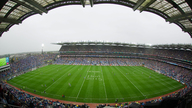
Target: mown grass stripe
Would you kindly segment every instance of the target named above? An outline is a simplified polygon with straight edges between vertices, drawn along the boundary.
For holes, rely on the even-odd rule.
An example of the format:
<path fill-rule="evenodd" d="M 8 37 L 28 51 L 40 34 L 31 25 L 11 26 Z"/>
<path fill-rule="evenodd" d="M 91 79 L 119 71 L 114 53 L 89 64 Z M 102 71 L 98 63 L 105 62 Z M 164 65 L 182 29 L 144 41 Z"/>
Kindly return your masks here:
<path fill-rule="evenodd" d="M 85 102 L 108 103 L 114 102 L 118 98 L 120 102 L 140 100 L 145 98 L 140 92 L 140 91 L 144 94 L 149 98 L 165 94 L 173 91 L 183 87 L 183 85 L 163 75 L 157 73 L 151 70 L 144 67 L 134 66 L 99 66 L 63 65 L 51 65 L 42 67 L 32 72 L 29 72 L 12 79 L 8 82 L 20 88 L 25 86 L 24 90 L 40 95 L 53 98 L 71 101 Z M 94 79 L 90 80 L 91 79 L 83 79 L 88 76 L 92 75 Z M 67 86 L 69 81 L 71 83 L 72 87 Z M 58 80 L 54 85 L 53 83 L 55 82 L 51 79 Z M 101 80 L 99 81 L 97 76 L 100 76 Z M 62 98 L 62 94 L 64 94 L 66 98 Z M 41 84 L 46 85 L 48 87 L 41 86 Z M 42 92 L 46 89 L 46 94 Z M 70 76 L 66 75 L 71 72 Z M 166 87 L 166 86 L 170 86 L 170 89 Z M 41 71 L 44 74 L 40 74 Z M 87 74 L 88 70 L 90 72 Z M 151 75 L 151 78 L 148 76 Z M 48 86 L 53 85 L 50 87 Z M 36 90 L 36 92 L 33 91 Z M 78 94 L 78 99 L 77 97 Z"/>
<path fill-rule="evenodd" d="M 79 94 L 80 93 L 82 88 L 85 81 L 85 78 L 84 78 L 83 82 L 77 95 L 76 98 L 78 98 Z M 90 71 L 91 66 L 90 66 L 85 77 L 86 77 L 88 73 L 89 69 Z"/>
<path fill-rule="evenodd" d="M 100 70 L 102 74 L 102 76 L 103 80 L 102 78 L 104 88 L 105 94 L 106 99 L 107 99 L 107 95 L 106 91 L 105 82 L 103 75 L 102 69 L 100 65 Z"/>
<path fill-rule="evenodd" d="M 53 83 L 44 90 L 45 91 L 48 89 L 58 81 L 67 73 L 71 71 L 73 69 L 72 67 L 69 71 L 64 74 L 58 79 L 55 81 L 53 82 L 55 83 Z"/>
<path fill-rule="evenodd" d="M 134 85 L 126 76 L 116 67 L 114 67 L 118 70 L 120 71 L 118 72 L 121 72 L 121 74 L 125 76 L 129 81 L 130 82 L 135 86 L 135 89 L 136 87 L 138 91 L 144 96 L 146 96 L 137 88 L 138 87 Z"/>

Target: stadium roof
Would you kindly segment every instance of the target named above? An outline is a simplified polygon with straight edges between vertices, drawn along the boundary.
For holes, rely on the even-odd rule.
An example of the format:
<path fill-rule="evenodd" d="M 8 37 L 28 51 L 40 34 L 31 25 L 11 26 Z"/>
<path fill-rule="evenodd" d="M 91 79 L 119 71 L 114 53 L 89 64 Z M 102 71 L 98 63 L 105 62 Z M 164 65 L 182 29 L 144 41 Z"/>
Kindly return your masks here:
<path fill-rule="evenodd" d="M 85 5 L 91 5 L 91 7 L 96 4 L 100 4 L 107 3 L 123 5 L 131 8 L 135 11 L 136 10 L 140 10 L 140 12 L 145 11 L 151 12 L 160 16 L 170 23 L 174 23 L 180 27 L 184 32 L 187 32 L 192 38 L 192 0 L 0 0 L 0 37 L 1 37 L 3 33 L 7 31 L 15 24 L 23 23 L 22 22 L 22 21 L 31 16 L 37 14 L 47 13 L 50 10 L 61 6 L 70 5 L 81 5 L 85 8 Z"/>
<path fill-rule="evenodd" d="M 96 45 L 111 46 L 116 46 L 131 47 L 145 48 L 160 49 L 164 49 L 179 50 L 183 50 L 192 51 L 192 44 L 170 44 L 158 45 L 142 44 L 135 44 L 129 43 L 113 42 L 102 42 L 86 41 L 83 41 L 79 42 L 64 42 L 52 43 L 56 45 L 68 46 L 72 46 L 85 45 Z"/>

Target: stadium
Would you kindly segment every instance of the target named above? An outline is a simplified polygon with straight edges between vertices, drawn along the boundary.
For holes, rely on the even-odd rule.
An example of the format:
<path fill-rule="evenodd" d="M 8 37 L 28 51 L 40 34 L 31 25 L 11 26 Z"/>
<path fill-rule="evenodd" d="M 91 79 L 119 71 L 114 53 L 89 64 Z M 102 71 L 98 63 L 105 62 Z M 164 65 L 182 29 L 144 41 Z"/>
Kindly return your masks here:
<path fill-rule="evenodd" d="M 177 44 L 157 45 L 135 44 L 120 42 L 90 41 L 81 41 L 77 42 L 61 42 L 51 43 L 60 47 L 59 51 L 43 51 L 39 52 L 12 54 L 0 55 L 0 76 L 1 80 L 0 87 L 0 107 L 15 108 L 23 107 L 38 108 L 105 108 L 109 107 L 114 108 L 182 108 L 190 108 L 192 105 L 191 97 L 192 93 L 192 44 Z M 90 5 L 106 3 L 118 4 L 133 8 L 133 10 L 147 11 L 157 14 L 171 23 L 175 23 L 177 25 L 185 32 L 192 36 L 191 1 L 187 0 L 141 0 L 115 1 L 101 0 L 97 1 L 87 0 L 74 1 L 52 0 L 2 0 L 0 6 L 1 12 L 0 35 L 9 30 L 14 24 L 20 23 L 27 18 L 35 14 L 39 14 L 46 13 L 50 10 L 65 5 L 81 5 L 85 8 L 85 5 Z M 164 4 L 164 8 L 158 7 L 159 2 Z"/>
<path fill-rule="evenodd" d="M 62 43 L 54 43 L 62 46 L 58 52 L 23 54 L 16 55 L 10 58 L 9 64 L 12 64 L 8 67 L 4 67 L 5 70 L 1 73 L 1 78 L 7 79 L 7 82 L 20 90 L 24 90 L 34 94 L 55 99 L 77 102 L 88 103 L 96 103 L 101 106 L 99 103 L 123 103 L 156 98 L 149 102 L 159 104 L 163 99 L 174 98 L 174 102 L 181 97 L 182 97 L 191 90 L 191 51 L 181 50 L 172 50 L 173 47 L 161 46 L 137 45 L 122 43 L 98 42 L 64 42 Z M 137 105 L 149 105 L 141 102 L 138 104 L 126 104 L 127 105 L 132 105 L 135 107 L 140 107 Z M 30 102 L 28 95 L 32 96 L 28 94 L 25 98 Z M 11 91 L 20 92 L 8 87 Z M 46 107 L 46 102 L 42 102 Z M 191 47 L 186 48 L 190 49 Z"/>

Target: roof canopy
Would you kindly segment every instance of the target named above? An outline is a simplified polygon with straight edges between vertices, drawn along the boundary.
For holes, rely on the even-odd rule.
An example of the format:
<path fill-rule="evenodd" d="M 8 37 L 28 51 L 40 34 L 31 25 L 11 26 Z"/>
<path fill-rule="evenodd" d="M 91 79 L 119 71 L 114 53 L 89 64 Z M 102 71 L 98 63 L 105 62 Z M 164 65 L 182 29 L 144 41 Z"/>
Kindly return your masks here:
<path fill-rule="evenodd" d="M 136 10 L 140 10 L 140 12 L 145 11 L 151 12 L 160 16 L 164 18 L 168 22 L 177 24 L 184 32 L 187 32 L 192 38 L 192 0 L 0 0 L 0 37 L 6 31 L 7 31 L 15 24 L 23 23 L 21 22 L 26 19 L 26 18 L 35 14 L 39 14 L 46 13 L 50 10 L 61 6 L 68 5 L 81 5 L 85 8 L 85 5 L 91 5 L 92 8 L 94 4 L 110 3 L 123 5 L 131 8 L 135 11 Z"/>

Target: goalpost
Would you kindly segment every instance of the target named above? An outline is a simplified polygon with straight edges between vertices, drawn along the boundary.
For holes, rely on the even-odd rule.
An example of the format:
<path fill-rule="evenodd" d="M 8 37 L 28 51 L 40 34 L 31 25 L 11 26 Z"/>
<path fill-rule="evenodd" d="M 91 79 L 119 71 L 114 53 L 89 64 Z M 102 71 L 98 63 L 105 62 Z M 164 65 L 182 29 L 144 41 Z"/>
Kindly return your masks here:
<path fill-rule="evenodd" d="M 36 70 L 37 66 L 36 68 L 36 61 L 34 62 L 35 66 L 34 68 L 32 63 L 31 61 L 31 65 L 32 69 L 31 68 L 32 71 Z"/>
<path fill-rule="evenodd" d="M 36 67 L 34 67 L 33 69 L 32 67 L 32 71 L 36 70 Z"/>

